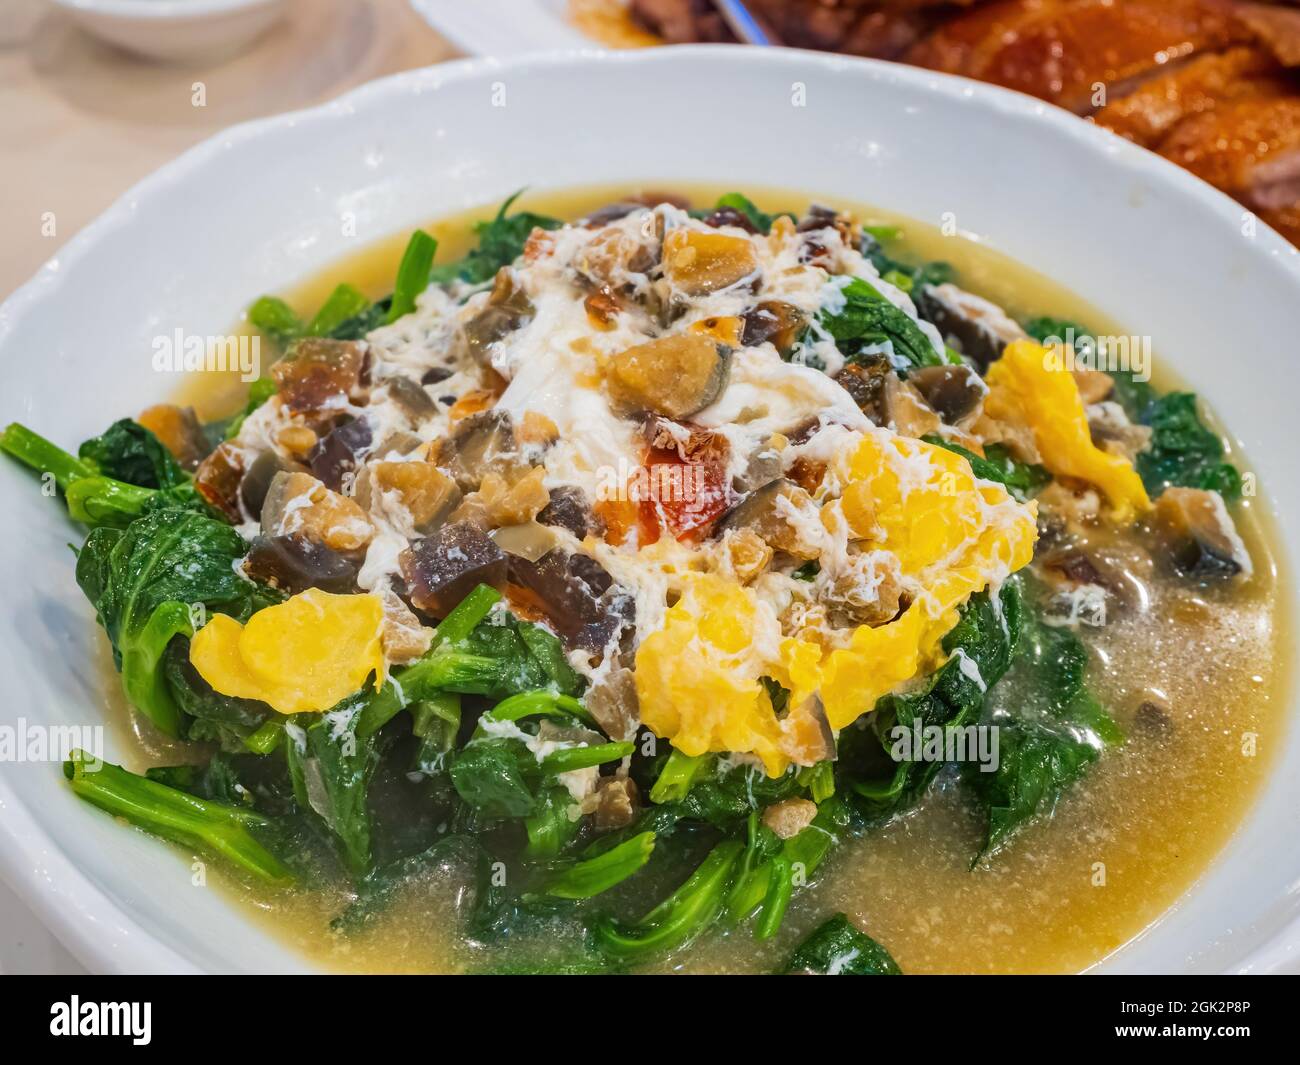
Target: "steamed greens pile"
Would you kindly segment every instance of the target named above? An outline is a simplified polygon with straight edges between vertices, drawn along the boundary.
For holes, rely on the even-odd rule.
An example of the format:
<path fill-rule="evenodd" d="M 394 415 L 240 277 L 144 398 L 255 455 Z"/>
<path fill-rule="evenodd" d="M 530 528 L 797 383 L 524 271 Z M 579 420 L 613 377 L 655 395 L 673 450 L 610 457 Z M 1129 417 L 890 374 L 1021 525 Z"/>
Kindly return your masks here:
<path fill-rule="evenodd" d="M 191 478 L 147 427 L 123 419 L 70 454 L 18 424 L 0 433 L 0 448 L 49 478 L 89 533 L 77 556 L 76 578 L 107 634 L 128 700 L 164 734 L 211 745 L 197 763 L 154 768 L 142 777 L 78 753 L 64 768 L 77 795 L 153 834 L 221 859 L 248 879 L 270 884 L 345 884 L 351 899 L 332 924 L 344 936 L 369 928 L 413 883 L 430 876 L 464 885 L 461 929 L 489 971 L 607 972 L 662 960 L 718 928 L 768 941 L 780 934 L 797 894 L 816 881 L 840 841 L 895 820 L 922 801 L 941 774 L 964 789 L 984 819 L 984 840 L 974 863 L 990 862 L 1032 819 L 1046 814 L 1103 750 L 1124 738 L 1087 685 L 1088 652 L 1074 633 L 1041 622 L 1038 589 L 1023 575 L 971 600 L 942 644 L 949 660 L 917 689 L 888 697 L 838 736 L 837 758 L 772 778 L 714 755 L 687 757 L 642 733 L 634 740 L 561 745 L 539 759 L 527 743 L 542 730 L 594 729 L 582 679 L 550 630 L 513 616 L 490 587 L 478 586 L 440 622 L 427 654 L 323 713 L 279 715 L 266 704 L 216 693 L 189 662 L 189 640 L 213 612 L 244 620 L 282 596 L 239 573 L 248 546 L 223 515 L 206 505 Z M 513 197 L 476 230 L 479 245 L 460 261 L 434 265 L 438 242 L 422 231 L 411 237 L 390 296 L 373 302 L 352 285 L 340 284 L 309 321 L 274 296 L 255 301 L 248 317 L 267 337 L 282 344 L 306 336 L 354 339 L 411 311 L 429 283 L 477 287 L 519 256 L 533 228 L 556 229 L 559 220 L 511 209 Z M 1153 493 L 1171 484 L 1216 487 L 1231 499 L 1241 482 L 1187 395 L 1157 396 L 1147 385 L 1120 376 L 1116 388 L 1129 413 L 1155 430 L 1138 468 Z M 816 323 L 850 359 L 888 346 L 901 373 L 945 361 L 925 332 L 863 279 L 842 286 L 842 302 Z M 789 957 L 783 971 L 848 975 L 895 975 L 900 969 L 886 950 L 839 913 L 820 925 Z M 957 730 L 977 723 L 1001 728 L 1001 754 L 995 772 L 894 755 L 895 730 Z M 563 773 L 625 763 L 643 807 L 632 823 L 607 832 L 574 811 Z M 997 444 L 980 456 L 935 436 L 931 441 L 965 456 L 976 473 L 1027 500 L 1051 480 L 1044 468 L 1019 462 Z M 888 231 L 872 231 L 863 246 L 886 280 L 906 291 L 950 278 L 944 263 L 912 267 L 885 254 Z M 763 821 L 765 808 L 792 798 L 816 804 L 811 823 L 783 840 Z M 214 443 L 231 436 L 276 387 L 262 379 L 237 417 L 207 429 Z M 776 220 L 737 192 L 715 204 L 766 233 Z M 1041 338 L 1066 324 L 1037 319 L 1029 330 Z M 769 681 L 778 711 L 790 694 Z"/>

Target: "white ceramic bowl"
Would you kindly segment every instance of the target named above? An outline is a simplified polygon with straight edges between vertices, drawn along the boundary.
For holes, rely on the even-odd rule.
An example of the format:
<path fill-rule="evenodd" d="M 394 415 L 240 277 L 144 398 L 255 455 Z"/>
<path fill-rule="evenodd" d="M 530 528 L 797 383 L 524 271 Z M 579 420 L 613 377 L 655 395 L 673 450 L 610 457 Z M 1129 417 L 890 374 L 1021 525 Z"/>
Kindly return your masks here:
<path fill-rule="evenodd" d="M 900 66 L 795 52 L 721 47 L 535 57 L 516 62 L 472 61 L 412 72 L 366 86 L 332 104 L 235 128 L 189 152 L 128 193 L 0 308 L 1 420 L 20 419 L 66 445 L 174 391 L 176 381 L 150 371 L 151 339 L 179 327 L 196 334 L 222 333 L 250 299 L 319 269 L 368 239 L 404 230 L 437 214 L 498 200 L 525 183 L 541 188 L 600 182 L 712 181 L 783 186 L 870 202 L 933 222 L 953 211 L 961 228 L 1074 289 L 1122 324 L 1149 335 L 1240 436 L 1283 530 L 1300 526 L 1295 450 L 1294 309 L 1300 302 L 1300 253 L 1267 229 L 1244 239 L 1240 207 L 1188 174 L 1055 108 L 1003 90 Z M 192 887 L 189 868 L 175 853 L 76 800 L 51 764 L 0 764 L 0 871 L 76 954 L 97 970 L 294 970 L 306 964 L 212 891 Z M 58 503 L 40 495 L 27 473 L 0 462 L 0 590 L 0 722 L 94 723 L 102 714 L 101 676 L 87 664 L 104 639 L 73 579 L 69 526 Z M 1103 966 L 1110 971 L 1266 970 L 1297 966 L 1300 858 L 1294 827 L 1300 796 L 1300 730 L 1291 729 L 1265 794 L 1218 862 L 1171 912 Z M 359 236 L 344 236 L 346 213 Z M 108 758 L 124 753 L 109 737 Z"/>
<path fill-rule="evenodd" d="M 112 44 L 153 59 L 180 62 L 218 59 L 236 53 L 260 35 L 282 16 L 286 0 L 50 0 L 56 5 L 71 13 L 86 30 Z"/>

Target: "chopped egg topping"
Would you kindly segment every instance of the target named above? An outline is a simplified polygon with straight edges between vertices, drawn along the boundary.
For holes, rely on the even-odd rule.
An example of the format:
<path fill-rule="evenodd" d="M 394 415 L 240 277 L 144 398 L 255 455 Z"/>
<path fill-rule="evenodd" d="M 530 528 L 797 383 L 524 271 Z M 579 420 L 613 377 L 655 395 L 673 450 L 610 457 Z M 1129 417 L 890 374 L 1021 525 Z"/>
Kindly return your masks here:
<path fill-rule="evenodd" d="M 216 614 L 191 640 L 190 660 L 200 674 L 216 691 L 229 696 L 261 700 L 282 714 L 329 710 L 349 695 L 361 690 L 371 676 L 381 682 L 386 670 L 381 642 L 385 614 L 381 600 L 372 594 L 339 595 L 312 588 L 281 603 L 255 612 L 245 625 L 226 615 Z"/>
<path fill-rule="evenodd" d="M 824 498 L 821 511 L 826 549 L 821 556 L 831 578 L 857 557 L 891 557 L 909 605 L 885 624 L 853 626 L 840 646 L 825 650 L 819 634 L 806 631 L 785 635 L 775 606 L 756 591 L 712 575 L 687 575 L 680 600 L 668 610 L 661 628 L 643 638 L 636 660 L 637 689 L 644 723 L 689 755 L 712 751 L 753 752 L 774 776 L 791 763 L 809 764 L 807 699 L 819 693 L 829 727 L 839 730 L 873 708 L 877 699 L 942 663 L 941 638 L 958 622 L 957 608 L 976 592 L 994 586 L 1030 562 L 1036 533 L 1034 506 L 1016 503 L 1002 486 L 976 480 L 966 459 L 936 446 L 878 430 L 863 434 L 832 474 L 844 485 L 839 499 Z M 778 719 L 763 681 L 766 676 L 790 691 L 791 714 Z"/>
<path fill-rule="evenodd" d="M 219 616 L 193 639 L 192 660 L 217 691 L 264 700 L 285 713 L 324 709 L 428 646 L 427 627 L 480 578 L 496 584 L 519 613 L 553 627 L 594 694 L 632 666 L 639 721 L 686 754 L 725 752 L 755 756 L 771 774 L 833 756 L 835 733 L 944 663 L 943 641 L 967 601 L 1031 562 L 1037 509 L 975 475 L 966 457 L 916 438 L 935 431 L 978 453 L 982 414 L 1031 440 L 1052 473 L 1095 484 L 1122 521 L 1150 506 L 1132 464 L 1095 446 L 1074 377 L 1028 340 L 1011 343 L 983 380 L 949 360 L 940 334 L 858 249 L 854 225 L 825 215 L 823 229 L 778 217 L 768 234 L 708 224 L 671 205 L 634 207 L 610 221 L 534 231 L 521 257 L 485 286 L 430 287 L 412 314 L 373 331 L 326 368 L 348 383 L 311 410 L 306 377 L 252 413 L 227 447 L 230 464 L 246 470 L 270 451 L 284 463 L 270 497 L 281 504 L 275 527 L 247 512 L 243 492 L 227 507 L 250 540 L 304 535 L 348 556 L 363 596 L 306 592 L 239 625 Z M 913 363 L 875 336 L 846 356 L 823 323 L 846 308 L 845 283 L 856 276 L 907 319 Z M 943 418 L 921 391 L 925 343 L 933 348 L 928 381 L 965 405 Z"/>
<path fill-rule="evenodd" d="M 1077 478 L 1095 485 L 1105 494 L 1117 523 L 1125 523 L 1152 507 L 1140 477 L 1129 460 L 1098 448 L 1092 441 L 1086 411 L 1073 375 L 1056 353 L 1024 339 L 1009 344 L 1000 359 L 991 365 L 986 380 L 991 388 L 984 407 L 992 417 L 1030 426 L 1047 470 L 1058 476 Z"/>

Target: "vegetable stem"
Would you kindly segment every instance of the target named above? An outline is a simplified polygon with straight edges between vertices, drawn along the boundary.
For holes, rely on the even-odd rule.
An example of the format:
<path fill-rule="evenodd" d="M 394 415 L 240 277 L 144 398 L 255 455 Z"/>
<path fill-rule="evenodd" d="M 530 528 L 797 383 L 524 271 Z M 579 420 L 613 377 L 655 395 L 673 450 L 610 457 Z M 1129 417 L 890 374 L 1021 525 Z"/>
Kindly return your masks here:
<path fill-rule="evenodd" d="M 555 897 L 571 899 L 589 898 L 608 890 L 632 876 L 648 862 L 655 845 L 655 833 L 648 831 L 637 835 L 597 857 L 578 862 L 554 875 L 548 880 L 544 889 L 545 894 Z"/>
<path fill-rule="evenodd" d="M 244 744 L 251 752 L 261 755 L 266 755 L 278 748 L 284 737 L 284 722 L 273 718 L 266 721 L 249 735 L 244 738 Z"/>
<path fill-rule="evenodd" d="M 677 890 L 633 925 L 626 928 L 608 917 L 598 920 L 594 929 L 594 940 L 599 949 L 613 960 L 632 962 L 684 946 L 709 927 L 721 911 L 726 891 L 743 848 L 741 841 L 731 840 L 718 843 L 700 865 Z"/>
<path fill-rule="evenodd" d="M 281 885 L 294 879 L 286 866 L 255 838 L 249 829 L 268 826 L 268 820 L 250 811 L 199 798 L 99 760 L 82 750 L 74 750 L 64 765 L 64 773 L 77 795 L 90 803 L 153 834 L 180 844 L 220 855 L 242 869 L 267 882 Z"/>
<path fill-rule="evenodd" d="M 565 721 L 576 719 L 587 724 L 594 723 L 591 715 L 576 698 L 544 689 L 516 694 L 503 700 L 482 716 L 475 731 L 476 736 L 486 735 L 485 722 L 512 722 L 535 716 L 555 718 Z"/>
<path fill-rule="evenodd" d="M 312 336 L 328 336 L 343 323 L 361 313 L 370 305 L 370 301 L 353 284 L 341 283 L 331 293 L 307 327 L 307 333 Z"/>
<path fill-rule="evenodd" d="M 466 639 L 473 630 L 484 620 L 492 608 L 501 598 L 501 593 L 488 585 L 477 585 L 436 627 L 433 648 L 445 644 L 454 644 Z"/>
<path fill-rule="evenodd" d="M 649 796 L 651 803 L 660 804 L 680 801 L 685 798 L 695 781 L 710 771 L 716 761 L 716 756 L 709 754 L 690 756 L 674 748 L 670 753 L 655 783 L 650 790 Z"/>
<path fill-rule="evenodd" d="M 630 756 L 635 748 L 633 742 L 619 742 L 580 747 L 567 748 L 555 751 L 544 758 L 541 763 L 541 770 L 544 775 L 554 775 L 617 761 Z"/>
<path fill-rule="evenodd" d="M 65 491 L 74 480 L 95 475 L 97 470 L 19 423 L 10 423 L 0 435 L 0 448 L 38 472 L 52 474 L 58 486 Z"/>
<path fill-rule="evenodd" d="M 437 241 L 423 230 L 418 230 L 411 236 L 399 266 L 393 297 L 385 322 L 391 323 L 414 310 L 417 298 L 429 285 L 431 271 L 437 247 Z"/>

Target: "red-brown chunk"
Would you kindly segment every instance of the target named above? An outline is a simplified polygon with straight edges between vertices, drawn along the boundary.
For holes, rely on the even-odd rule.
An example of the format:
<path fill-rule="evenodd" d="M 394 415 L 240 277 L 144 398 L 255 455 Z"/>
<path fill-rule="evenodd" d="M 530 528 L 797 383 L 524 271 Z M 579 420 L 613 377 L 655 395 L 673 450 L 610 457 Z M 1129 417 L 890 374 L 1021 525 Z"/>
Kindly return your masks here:
<path fill-rule="evenodd" d="M 733 500 L 728 469 L 729 444 L 724 436 L 706 430 L 692 429 L 684 441 L 679 441 L 669 432 L 661 431 L 655 437 L 644 459 L 645 483 L 639 490 L 638 502 L 643 530 L 666 529 L 676 540 L 698 540 L 716 518 L 728 509 Z M 651 542 L 658 537 L 653 535 L 645 539 Z"/>
<path fill-rule="evenodd" d="M 195 473 L 195 488 L 207 502 L 221 511 L 233 522 L 238 523 L 243 520 L 239 500 L 239 491 L 244 472 L 244 461 L 242 452 L 236 445 L 224 441 L 201 463 Z"/>
<path fill-rule="evenodd" d="M 277 385 L 277 392 L 284 404 L 295 413 L 316 411 L 344 400 L 359 387 L 364 363 L 364 355 L 361 346 L 355 342 L 309 337 L 294 342 L 281 360 L 274 364 L 271 371 Z"/>

